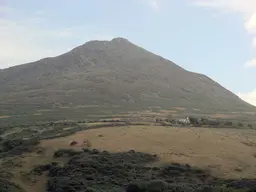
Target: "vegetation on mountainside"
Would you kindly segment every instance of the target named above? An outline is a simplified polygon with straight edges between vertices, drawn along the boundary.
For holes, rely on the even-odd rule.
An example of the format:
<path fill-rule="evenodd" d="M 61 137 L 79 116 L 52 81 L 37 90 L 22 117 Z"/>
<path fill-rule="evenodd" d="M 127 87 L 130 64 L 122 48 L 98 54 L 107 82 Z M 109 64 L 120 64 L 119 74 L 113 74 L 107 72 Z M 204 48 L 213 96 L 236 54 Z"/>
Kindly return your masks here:
<path fill-rule="evenodd" d="M 38 61 L 1 70 L 0 81 L 0 115 L 3 117 L 16 118 L 21 121 L 28 118 L 40 120 L 47 116 L 46 120 L 58 120 L 66 118 L 75 119 L 81 111 L 87 114 L 92 113 L 104 115 L 116 113 L 147 109 L 158 106 L 163 109 L 168 109 L 179 106 L 191 111 L 196 108 L 204 111 L 204 113 L 229 112 L 256 112 L 256 108 L 243 101 L 237 96 L 208 77 L 204 75 L 188 71 L 170 61 L 145 50 L 123 38 L 120 38 L 109 41 L 92 41 L 85 44 L 74 49 L 69 52 L 56 57 L 42 59 Z"/>

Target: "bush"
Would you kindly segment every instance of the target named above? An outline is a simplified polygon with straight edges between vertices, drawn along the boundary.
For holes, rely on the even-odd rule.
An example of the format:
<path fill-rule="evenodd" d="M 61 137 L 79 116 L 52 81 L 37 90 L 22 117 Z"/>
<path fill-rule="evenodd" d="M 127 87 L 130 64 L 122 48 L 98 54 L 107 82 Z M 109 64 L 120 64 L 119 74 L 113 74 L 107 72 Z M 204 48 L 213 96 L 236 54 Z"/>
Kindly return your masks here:
<path fill-rule="evenodd" d="M 0 191 L 3 192 L 26 192 L 23 190 L 17 185 L 6 179 L 0 178 Z"/>
<path fill-rule="evenodd" d="M 64 166 L 52 165 L 52 164 L 40 166 L 36 170 L 39 172 L 49 170 L 47 188 L 48 192 L 81 191 L 123 191 L 124 188 L 127 192 L 173 192 L 185 192 L 189 191 L 194 192 L 229 192 L 233 191 L 232 187 L 237 187 L 234 182 L 217 179 L 215 177 L 211 176 L 209 172 L 186 165 L 175 163 L 160 167 L 150 167 L 146 165 L 159 159 L 157 156 L 144 153 L 136 152 L 133 150 L 127 152 L 117 153 L 110 153 L 106 151 L 102 152 L 97 150 L 92 150 L 86 149 L 82 152 L 79 152 L 71 150 L 60 150 L 56 152 L 57 156 L 63 156 L 63 154 L 68 154 L 69 160 Z M 225 183 L 229 185 L 230 188 L 221 188 Z M 251 189 L 252 185 L 247 184 L 243 186 Z"/>
<path fill-rule="evenodd" d="M 7 156 L 20 155 L 27 152 L 31 152 L 35 150 L 36 149 L 36 145 L 39 144 L 39 141 L 35 139 L 28 140 L 16 139 L 14 140 L 4 140 L 1 144 L 2 151 L 1 152 L 3 153 L 2 156 Z"/>
<path fill-rule="evenodd" d="M 256 190 L 256 180 L 254 179 L 244 179 L 236 181 L 232 181 L 226 185 L 228 186 L 226 187 L 231 187 L 237 189 L 251 189 Z"/>
<path fill-rule="evenodd" d="M 138 184 L 130 183 L 126 188 L 126 192 L 141 192 L 142 190 L 140 186 Z"/>
<path fill-rule="evenodd" d="M 12 179 L 14 176 L 14 174 L 5 170 L 2 170 L 1 168 L 0 173 L 0 178 L 8 179 Z"/>
<path fill-rule="evenodd" d="M 244 126 L 243 123 L 238 123 L 238 127 L 243 127 Z"/>
<path fill-rule="evenodd" d="M 224 125 L 229 127 L 233 126 L 233 123 L 229 121 L 228 121 L 224 123 Z"/>
<path fill-rule="evenodd" d="M 2 142 L 2 147 L 3 151 L 9 151 L 15 148 L 16 147 L 17 147 L 23 144 L 23 140 L 21 139 L 18 139 L 14 140 L 6 140 Z"/>
<path fill-rule="evenodd" d="M 163 121 L 161 121 L 160 124 L 162 126 L 171 126 L 173 124 Z"/>
<path fill-rule="evenodd" d="M 42 173 L 50 170 L 55 166 L 57 166 L 56 163 L 51 163 L 53 164 L 48 164 L 36 166 L 32 171 L 35 175 L 42 175 Z"/>
<path fill-rule="evenodd" d="M 190 117 L 192 116 L 188 117 L 191 124 L 195 125 L 200 124 L 200 122 L 198 118 L 194 117 Z"/>
<path fill-rule="evenodd" d="M 62 157 L 70 157 L 81 154 L 83 152 L 79 151 L 76 151 L 72 149 L 61 149 L 57 151 L 56 151 L 53 156 L 53 157 L 57 158 Z"/>
<path fill-rule="evenodd" d="M 201 118 L 200 124 L 203 125 L 207 125 L 213 127 L 217 127 L 221 124 L 220 123 L 218 120 L 205 118 Z"/>
<path fill-rule="evenodd" d="M 166 191 L 168 188 L 168 183 L 162 180 L 154 180 L 150 181 L 150 182 L 146 184 L 146 188 L 148 192 L 164 191 Z"/>
<path fill-rule="evenodd" d="M 47 191 L 54 192 L 68 192 L 87 191 L 87 187 L 84 181 L 77 179 L 74 177 L 60 177 L 56 178 L 52 178 L 48 181 L 47 186 Z"/>

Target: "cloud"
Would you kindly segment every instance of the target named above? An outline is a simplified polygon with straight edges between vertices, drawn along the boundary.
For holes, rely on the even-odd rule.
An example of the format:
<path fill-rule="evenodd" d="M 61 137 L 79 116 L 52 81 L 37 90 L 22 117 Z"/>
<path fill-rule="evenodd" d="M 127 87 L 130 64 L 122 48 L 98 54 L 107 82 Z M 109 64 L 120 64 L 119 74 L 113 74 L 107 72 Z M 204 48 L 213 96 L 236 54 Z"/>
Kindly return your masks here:
<path fill-rule="evenodd" d="M 232 13 L 232 12 L 235 13 L 241 14 L 245 21 L 245 27 L 248 31 L 249 32 L 255 32 L 256 34 L 256 1 L 254 0 L 208 0 L 195 0 L 195 4 L 199 6 L 206 7 L 214 9 L 221 11 L 224 11 Z"/>
<path fill-rule="evenodd" d="M 256 46 L 256 37 L 254 37 L 253 41 L 252 45 L 253 43 L 253 46 Z"/>
<path fill-rule="evenodd" d="M 194 0 L 195 4 L 199 6 L 212 8 L 222 10 L 229 12 L 233 12 L 240 13 L 247 17 L 250 17 L 256 10 L 256 1 L 254 0 Z"/>
<path fill-rule="evenodd" d="M 247 68 L 256 67 L 256 59 L 252 59 L 252 60 L 246 62 L 244 66 Z"/>
<path fill-rule="evenodd" d="M 158 11 L 160 8 L 159 2 L 156 0 L 149 0 L 149 4 L 150 6 L 154 11 Z"/>
<path fill-rule="evenodd" d="M 256 106 L 256 90 L 254 90 L 254 91 L 246 93 L 238 93 L 238 96 L 245 101 L 255 106 Z"/>
<path fill-rule="evenodd" d="M 158 12 L 160 9 L 160 0 L 141 0 L 141 2 L 145 5 L 146 5 L 152 9 L 150 10 L 156 11 L 154 12 Z"/>
<path fill-rule="evenodd" d="M 221 11 L 225 11 L 227 12 L 240 14 L 243 17 L 244 21 L 244 26 L 248 33 L 252 34 L 253 35 L 252 40 L 252 46 L 256 46 L 256 0 L 206 0 L 195 0 L 196 5 L 209 8 L 215 9 Z M 251 67 L 256 67 L 256 58 L 249 61 L 244 65 L 246 68 Z"/>
<path fill-rule="evenodd" d="M 196 5 L 208 8 L 215 9 L 219 11 L 224 11 L 227 13 L 234 13 L 239 14 L 243 17 L 244 21 L 244 27 L 248 33 L 252 34 L 254 36 L 252 39 L 252 45 L 256 47 L 256 0 L 194 0 L 196 1 Z M 254 91 L 246 93 L 238 93 L 238 96 L 245 101 L 255 106 L 256 106 L 256 90 L 254 90 Z M 244 67 L 247 68 L 256 67 L 256 58 L 253 58 L 245 63 Z"/>
<path fill-rule="evenodd" d="M 16 14 L 13 20 L 0 17 L 0 51 L 0 61 L 0 69 L 15 65 L 29 62 L 37 60 L 46 57 L 55 56 L 63 53 L 68 51 L 73 48 L 87 41 L 94 39 L 102 39 L 106 40 L 111 39 L 114 37 L 104 34 L 98 33 L 94 31 L 90 31 L 87 27 L 83 26 L 57 27 L 56 26 L 52 27 L 47 26 L 48 18 L 43 16 L 44 15 L 42 11 L 37 11 L 34 15 L 30 15 L 26 17 L 18 17 Z M 8 10 L 6 7 L 4 10 Z"/>
<path fill-rule="evenodd" d="M 250 32 L 251 32 L 255 33 L 256 31 L 256 12 L 253 14 L 252 15 L 249 20 L 248 19 L 245 25 L 246 29 Z"/>

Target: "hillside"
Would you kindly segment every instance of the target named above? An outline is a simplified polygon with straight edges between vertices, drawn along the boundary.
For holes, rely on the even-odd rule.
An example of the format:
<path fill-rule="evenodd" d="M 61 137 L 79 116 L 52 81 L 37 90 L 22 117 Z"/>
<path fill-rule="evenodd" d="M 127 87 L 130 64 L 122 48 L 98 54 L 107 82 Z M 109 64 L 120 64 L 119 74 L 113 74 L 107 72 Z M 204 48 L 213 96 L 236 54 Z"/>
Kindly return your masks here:
<path fill-rule="evenodd" d="M 1 106 L 19 104 L 26 105 L 30 104 L 43 105 L 50 107 L 85 106 L 107 106 L 125 109 L 143 109 L 154 106 L 160 106 L 161 108 L 180 107 L 188 109 L 202 109 L 205 111 L 223 111 L 227 112 L 244 111 L 256 111 L 254 107 L 243 101 L 237 96 L 214 81 L 205 75 L 187 71 L 174 63 L 137 46 L 125 39 L 121 38 L 116 38 L 110 41 L 91 41 L 57 57 L 47 58 L 34 62 L 13 67 L 6 69 L 0 71 L 0 102 Z"/>

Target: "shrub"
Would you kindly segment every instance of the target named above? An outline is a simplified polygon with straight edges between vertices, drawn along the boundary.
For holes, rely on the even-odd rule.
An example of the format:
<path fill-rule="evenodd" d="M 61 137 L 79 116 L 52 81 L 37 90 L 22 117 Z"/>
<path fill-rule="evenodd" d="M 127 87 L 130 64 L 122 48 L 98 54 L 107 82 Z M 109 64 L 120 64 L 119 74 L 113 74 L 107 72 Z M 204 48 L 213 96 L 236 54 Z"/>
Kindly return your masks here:
<path fill-rule="evenodd" d="M 92 149 L 94 150 L 90 151 L 91 154 L 99 154 L 100 152 L 100 151 L 96 149 Z"/>
<path fill-rule="evenodd" d="M 148 192 L 164 191 L 166 191 L 168 188 L 168 183 L 162 180 L 154 180 L 150 181 L 149 183 L 147 183 L 146 187 Z"/>
<path fill-rule="evenodd" d="M 164 126 L 171 126 L 173 124 L 163 121 L 159 123 L 161 124 L 159 125 Z"/>
<path fill-rule="evenodd" d="M 228 186 L 226 187 L 229 187 L 237 189 L 251 189 L 256 190 L 256 180 L 254 179 L 241 179 L 243 180 L 232 181 L 226 185 Z"/>
<path fill-rule="evenodd" d="M 17 147 L 21 145 L 22 145 L 23 141 L 22 139 L 17 139 L 15 140 L 6 140 L 2 142 L 2 147 L 4 151 L 9 151 L 15 148 L 16 147 Z"/>
<path fill-rule="evenodd" d="M 4 140 L 1 145 L 2 145 L 2 150 L 1 152 L 3 153 L 2 156 L 9 156 L 20 155 L 27 152 L 31 152 L 35 150 L 36 149 L 36 145 L 40 143 L 39 142 L 37 139 L 24 140 L 20 139 L 17 139 L 13 140 Z"/>
<path fill-rule="evenodd" d="M 6 179 L 2 178 L 0 178 L 0 191 L 3 192 L 24 192 L 24 190 L 23 190 L 17 185 Z"/>
<path fill-rule="evenodd" d="M 205 118 L 201 118 L 201 124 L 203 125 L 207 125 L 212 127 L 216 127 L 220 125 L 220 122 L 217 120 Z"/>
<path fill-rule="evenodd" d="M 233 126 L 233 123 L 229 121 L 228 121 L 224 123 L 224 125 L 229 127 Z"/>
<path fill-rule="evenodd" d="M 195 125 L 199 124 L 199 119 L 195 117 L 190 117 L 192 116 L 188 117 L 191 124 L 195 124 Z"/>
<path fill-rule="evenodd" d="M 49 170 L 47 188 L 48 192 L 61 192 L 68 191 L 72 192 L 79 191 L 123 191 L 124 187 L 127 192 L 181 192 L 191 191 L 192 192 L 232 192 L 232 187 L 237 188 L 238 183 L 233 183 L 239 181 L 227 181 L 214 178 L 209 172 L 186 165 L 175 163 L 160 167 L 150 167 L 146 165 L 159 159 L 157 156 L 139 152 L 132 150 L 128 152 L 116 153 L 103 152 L 96 150 L 85 149 L 84 151 L 78 153 L 71 150 L 61 150 L 60 156 L 67 153 L 70 158 L 68 162 L 63 166 L 53 166 L 52 164 L 41 166 L 36 170 L 42 171 Z M 241 189 L 253 189 L 253 181 L 245 183 L 244 181 Z M 221 188 L 225 183 L 228 184 L 227 188 Z M 54 154 L 59 154 L 59 150 Z"/>
<path fill-rule="evenodd" d="M 57 151 L 56 151 L 53 156 L 53 157 L 57 158 L 62 157 L 70 157 L 81 154 L 83 152 L 79 151 L 76 151 L 72 149 L 61 149 Z"/>
<path fill-rule="evenodd" d="M 9 179 L 13 178 L 14 176 L 14 174 L 5 170 L 2 170 L 1 168 L 0 173 L 0 178 Z"/>
<path fill-rule="evenodd" d="M 238 123 L 238 127 L 243 127 L 243 123 Z"/>
<path fill-rule="evenodd" d="M 38 175 L 42 175 L 43 172 L 51 170 L 54 166 L 55 166 L 57 165 L 53 163 L 51 164 L 39 165 L 35 167 L 32 171 L 34 174 Z"/>
<path fill-rule="evenodd" d="M 141 192 L 142 191 L 139 185 L 137 184 L 132 183 L 128 184 L 128 186 L 126 188 L 126 192 Z"/>
<path fill-rule="evenodd" d="M 84 181 L 77 179 L 74 177 L 59 177 L 57 178 L 52 178 L 48 181 L 47 186 L 47 191 L 54 192 L 72 192 L 83 191 L 87 191 L 87 187 Z"/>

